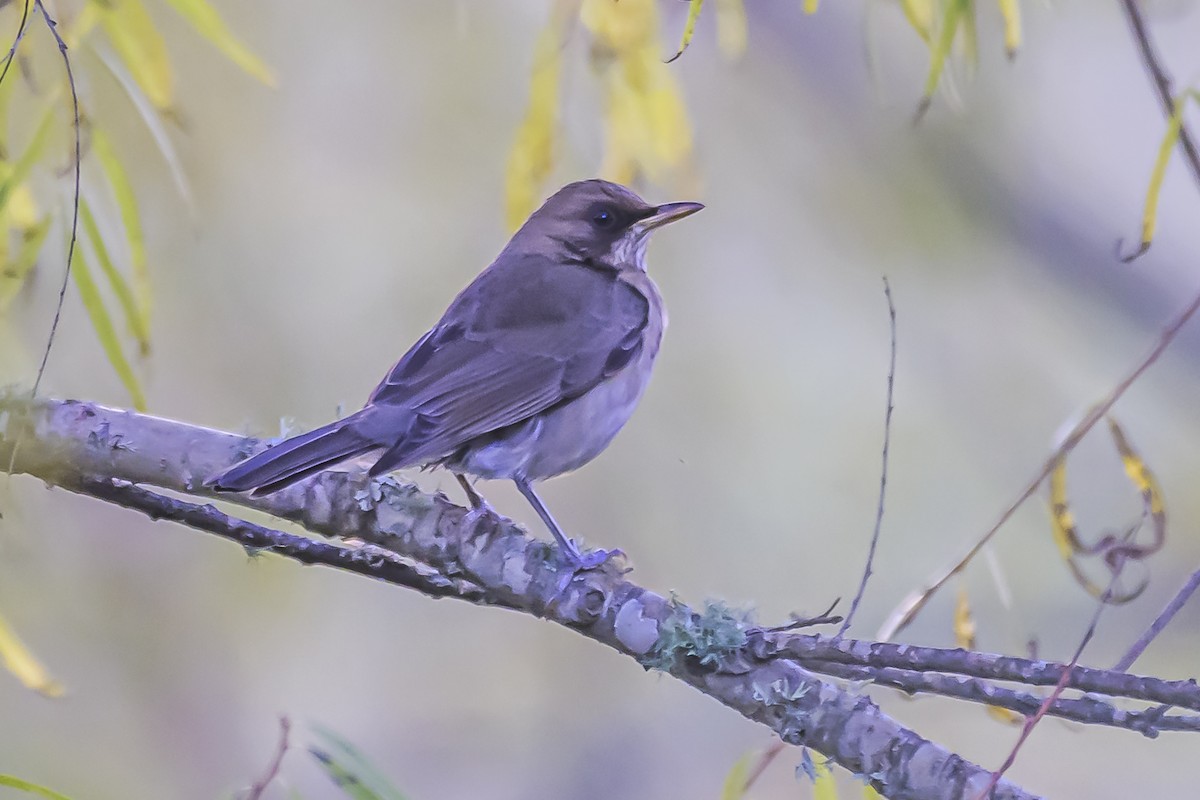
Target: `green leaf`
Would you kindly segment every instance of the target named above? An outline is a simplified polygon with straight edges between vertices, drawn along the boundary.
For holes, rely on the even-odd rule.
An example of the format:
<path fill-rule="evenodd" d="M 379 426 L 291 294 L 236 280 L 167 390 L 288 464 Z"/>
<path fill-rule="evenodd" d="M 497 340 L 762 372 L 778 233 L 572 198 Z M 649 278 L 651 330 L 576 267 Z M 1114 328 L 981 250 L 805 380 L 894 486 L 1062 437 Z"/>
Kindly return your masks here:
<path fill-rule="evenodd" d="M 107 357 L 132 399 L 135 408 L 140 411 L 145 411 L 145 399 L 139 382 L 124 354 L 114 326 L 82 253 L 82 248 L 76 247 L 71 272 L 86 310 Z"/>
<path fill-rule="evenodd" d="M 96 55 L 104 66 L 109 70 L 128 95 L 154 140 L 167 165 L 181 197 L 184 201 L 190 213 L 194 213 L 194 202 L 189 183 L 181 162 L 162 120 L 128 71 L 124 66 L 104 51 L 97 51 Z"/>
<path fill-rule="evenodd" d="M 11 170 L 0 183 L 0 214 L 3 212 L 16 189 L 27 179 L 33 167 L 40 157 L 50 133 L 54 119 L 54 106 L 52 103 L 43 116 L 25 150 L 12 166 Z"/>
<path fill-rule="evenodd" d="M 1186 93 L 1174 98 L 1174 111 L 1168 120 L 1167 129 L 1161 142 L 1151 175 L 1144 206 L 1142 225 L 1141 248 L 1143 252 L 1149 247 L 1153 239 L 1157 223 L 1157 208 L 1162 185 L 1170 158 L 1179 139 L 1181 131 L 1183 114 L 1189 95 Z"/>
<path fill-rule="evenodd" d="M 150 347 L 148 321 L 140 312 L 128 283 L 113 263 L 91 209 L 84 199 L 80 198 L 79 202 L 80 218 L 86 233 L 91 241 L 97 260 L 121 306 L 125 316 L 126 322 L 138 343 L 141 355 L 148 355 Z"/>
<path fill-rule="evenodd" d="M 957 32 L 961 16 L 972 0 L 949 0 L 941 22 L 941 27 L 937 40 L 931 50 L 931 62 L 924 89 L 922 105 L 926 107 L 931 100 L 938 84 Z"/>
<path fill-rule="evenodd" d="M 309 751 L 321 765 L 334 783 L 342 789 L 345 795 L 353 800 L 404 800 L 404 796 L 350 743 L 330 730 L 321 726 L 313 725 L 312 730 L 323 743 L 324 747 L 310 747 Z"/>
<path fill-rule="evenodd" d="M 814 761 L 815 776 L 813 782 L 813 800 L 838 800 L 838 793 L 835 779 L 825 760 Z"/>
<path fill-rule="evenodd" d="M 693 37 L 700 12 L 703 4 L 703 0 L 689 0 L 689 6 L 688 13 L 680 45 L 676 53 L 667 60 L 669 64 L 679 58 L 689 45 Z"/>
<path fill-rule="evenodd" d="M 135 196 L 129 179 L 106 134 L 94 124 L 91 130 L 91 144 L 115 197 L 125 230 L 130 257 L 134 290 L 138 311 L 148 327 L 152 307 L 151 288 L 147 263 L 145 241 Z"/>
<path fill-rule="evenodd" d="M 171 109 L 174 97 L 173 77 L 166 44 L 141 0 L 108 0 L 101 4 L 102 13 L 100 22 L 114 49 L 155 107 L 161 110 Z"/>
<path fill-rule="evenodd" d="M 55 680 L 37 658 L 20 639 L 4 618 L 0 616 L 0 664 L 11 673 L 27 688 L 49 698 L 58 698 L 64 694 L 64 687 Z"/>
<path fill-rule="evenodd" d="M 213 44 L 228 58 L 247 73 L 269 86 L 274 87 L 276 83 L 274 76 L 268 67 L 244 45 L 234 37 L 219 15 L 206 0 L 168 0 L 178 13 L 186 19 L 199 34 Z"/>
<path fill-rule="evenodd" d="M 20 790 L 41 796 L 47 800 L 71 800 L 66 796 L 42 786 L 8 775 L 0 774 L 0 787 L 8 787 Z"/>
<path fill-rule="evenodd" d="M 1004 36 L 1006 53 L 1010 59 L 1014 58 L 1020 46 L 1022 38 L 1020 8 L 1017 0 L 998 0 L 999 7 L 1004 21 Z"/>
<path fill-rule="evenodd" d="M 48 215 L 33 227 L 24 231 L 22 243 L 16 258 L 0 267 L 0 314 L 4 313 L 22 286 L 25 279 L 34 267 L 50 227 L 51 217 Z"/>
<path fill-rule="evenodd" d="M 720 796 L 720 800 L 741 800 L 745 796 L 746 786 L 751 769 L 760 756 L 757 751 L 750 751 L 737 760 L 726 775 Z"/>

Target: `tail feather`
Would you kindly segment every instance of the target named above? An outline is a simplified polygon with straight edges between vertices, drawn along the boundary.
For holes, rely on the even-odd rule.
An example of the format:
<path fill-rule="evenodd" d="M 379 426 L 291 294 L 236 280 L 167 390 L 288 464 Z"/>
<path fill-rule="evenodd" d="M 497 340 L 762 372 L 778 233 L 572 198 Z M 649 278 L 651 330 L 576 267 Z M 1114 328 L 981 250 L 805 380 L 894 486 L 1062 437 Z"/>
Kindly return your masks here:
<path fill-rule="evenodd" d="M 375 449 L 378 445 L 363 436 L 355 429 L 353 416 L 289 439 L 241 462 L 209 480 L 207 484 L 217 491 L 241 492 L 252 491 L 254 495 L 267 494 L 285 487 L 334 464 Z"/>

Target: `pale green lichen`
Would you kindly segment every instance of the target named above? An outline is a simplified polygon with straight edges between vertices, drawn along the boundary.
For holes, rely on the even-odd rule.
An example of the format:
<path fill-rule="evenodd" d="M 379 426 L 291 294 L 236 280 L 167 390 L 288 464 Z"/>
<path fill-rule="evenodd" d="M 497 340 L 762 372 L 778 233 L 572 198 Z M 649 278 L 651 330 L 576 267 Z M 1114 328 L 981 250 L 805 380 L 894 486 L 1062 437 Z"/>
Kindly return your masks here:
<path fill-rule="evenodd" d="M 696 613 L 673 597 L 671 601 L 672 613 L 660 625 L 658 638 L 654 646 L 640 661 L 646 668 L 667 671 L 684 659 L 696 659 L 703 666 L 716 667 L 727 657 L 746 645 L 748 629 L 752 626 L 751 611 L 731 608 L 724 601 L 706 599 L 702 613 Z"/>

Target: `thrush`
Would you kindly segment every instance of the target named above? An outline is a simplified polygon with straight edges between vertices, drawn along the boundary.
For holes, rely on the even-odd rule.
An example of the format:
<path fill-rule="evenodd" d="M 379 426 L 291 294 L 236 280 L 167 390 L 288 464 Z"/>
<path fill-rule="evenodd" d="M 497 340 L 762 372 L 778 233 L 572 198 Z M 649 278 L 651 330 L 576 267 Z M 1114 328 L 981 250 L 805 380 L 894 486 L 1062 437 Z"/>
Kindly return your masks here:
<path fill-rule="evenodd" d="M 584 553 L 564 533 L 534 489 L 534 483 L 580 468 L 601 453 L 630 418 L 648 383 L 667 321 L 662 297 L 646 272 L 645 253 L 651 231 L 704 208 L 695 202 L 649 205 L 628 188 L 601 180 L 586 180 L 565 185 L 532 214 L 492 263 L 455 298 L 436 325 L 419 339 L 385 376 L 361 410 L 316 430 L 288 439 L 231 467 L 208 482 L 216 491 L 270 493 L 349 459 L 380 453 L 367 473 L 372 477 L 408 467 L 442 467 L 454 473 L 476 511 L 489 508 L 465 476 L 512 480 L 546 525 L 570 565 L 582 570 L 602 564 L 610 554 L 602 549 Z"/>

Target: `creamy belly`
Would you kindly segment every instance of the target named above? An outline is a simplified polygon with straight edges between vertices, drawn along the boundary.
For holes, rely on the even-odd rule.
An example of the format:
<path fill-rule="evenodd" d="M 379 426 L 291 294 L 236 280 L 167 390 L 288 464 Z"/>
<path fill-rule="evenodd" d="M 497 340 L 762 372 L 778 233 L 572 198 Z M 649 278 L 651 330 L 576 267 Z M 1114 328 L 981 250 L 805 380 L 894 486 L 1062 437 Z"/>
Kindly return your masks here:
<path fill-rule="evenodd" d="M 650 315 L 642 348 L 636 359 L 615 375 L 599 384 L 580 397 L 510 428 L 503 435 L 467 448 L 460 458 L 446 465 L 451 469 L 490 479 L 513 479 L 541 480 L 575 470 L 593 459 L 606 448 L 632 415 L 648 384 L 666 322 L 666 316 L 656 287 L 644 273 L 636 273 L 627 280 L 650 299 Z"/>

